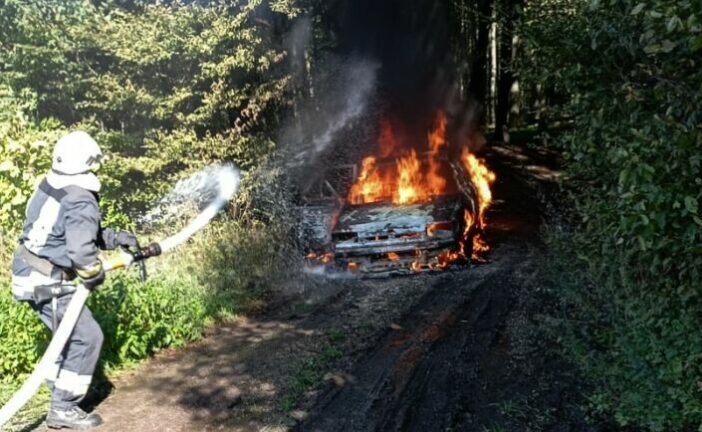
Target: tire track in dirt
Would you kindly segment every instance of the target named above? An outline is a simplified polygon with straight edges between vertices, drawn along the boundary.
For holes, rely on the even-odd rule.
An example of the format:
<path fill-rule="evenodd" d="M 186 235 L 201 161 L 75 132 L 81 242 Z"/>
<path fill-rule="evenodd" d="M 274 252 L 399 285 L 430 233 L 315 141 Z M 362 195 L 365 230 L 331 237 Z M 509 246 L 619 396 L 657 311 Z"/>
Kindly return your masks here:
<path fill-rule="evenodd" d="M 321 397 L 308 418 L 297 427 L 297 431 L 377 431 L 412 430 L 421 431 L 444 430 L 461 422 L 454 417 L 464 411 L 462 402 L 468 393 L 476 390 L 467 385 L 476 376 L 485 352 L 497 343 L 500 327 L 510 307 L 511 287 L 501 282 L 511 274 L 519 255 L 524 249 L 510 246 L 503 248 L 501 261 L 476 269 L 468 278 L 465 273 L 454 282 L 435 286 L 398 323 L 401 330 L 388 333 L 350 372 L 343 386 L 333 386 Z"/>

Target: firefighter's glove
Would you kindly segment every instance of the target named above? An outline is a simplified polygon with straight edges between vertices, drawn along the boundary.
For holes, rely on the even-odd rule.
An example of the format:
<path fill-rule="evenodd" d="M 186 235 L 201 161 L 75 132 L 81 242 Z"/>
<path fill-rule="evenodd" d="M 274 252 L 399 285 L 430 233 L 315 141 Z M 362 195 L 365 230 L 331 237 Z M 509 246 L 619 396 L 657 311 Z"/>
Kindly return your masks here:
<path fill-rule="evenodd" d="M 113 250 L 120 246 L 131 247 L 137 247 L 137 239 L 134 234 L 126 231 L 115 231 L 110 228 L 102 229 L 98 244 L 102 249 Z"/>
<path fill-rule="evenodd" d="M 98 260 L 97 262 L 93 264 L 80 269 L 76 269 L 76 272 L 80 279 L 82 284 L 89 290 L 93 290 L 103 283 L 105 279 L 105 272 L 101 261 Z"/>
<path fill-rule="evenodd" d="M 117 246 L 136 247 L 138 243 L 136 236 L 132 233 L 127 231 L 120 231 L 115 234 L 115 242 Z"/>

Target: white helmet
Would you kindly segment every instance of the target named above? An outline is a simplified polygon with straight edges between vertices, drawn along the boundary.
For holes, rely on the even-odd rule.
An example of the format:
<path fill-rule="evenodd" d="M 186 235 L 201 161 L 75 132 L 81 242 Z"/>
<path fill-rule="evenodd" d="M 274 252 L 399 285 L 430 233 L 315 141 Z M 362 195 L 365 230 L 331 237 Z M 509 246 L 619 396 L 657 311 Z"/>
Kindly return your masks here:
<path fill-rule="evenodd" d="M 52 170 L 58 174 L 67 175 L 75 175 L 87 173 L 99 169 L 103 158 L 102 152 L 96 141 L 87 133 L 79 131 L 69 133 L 58 140 L 55 146 L 53 156 Z"/>

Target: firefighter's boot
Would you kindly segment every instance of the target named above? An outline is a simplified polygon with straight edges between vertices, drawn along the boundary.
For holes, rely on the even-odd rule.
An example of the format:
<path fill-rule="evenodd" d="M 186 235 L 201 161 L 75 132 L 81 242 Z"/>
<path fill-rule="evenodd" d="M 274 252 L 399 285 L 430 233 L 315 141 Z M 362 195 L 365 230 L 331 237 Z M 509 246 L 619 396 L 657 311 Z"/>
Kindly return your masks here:
<path fill-rule="evenodd" d="M 88 414 L 78 407 L 75 406 L 66 410 L 51 409 L 48 414 L 46 420 L 47 427 L 54 429 L 68 428 L 69 429 L 88 429 L 102 425 L 102 419 L 98 414 L 92 413 Z"/>

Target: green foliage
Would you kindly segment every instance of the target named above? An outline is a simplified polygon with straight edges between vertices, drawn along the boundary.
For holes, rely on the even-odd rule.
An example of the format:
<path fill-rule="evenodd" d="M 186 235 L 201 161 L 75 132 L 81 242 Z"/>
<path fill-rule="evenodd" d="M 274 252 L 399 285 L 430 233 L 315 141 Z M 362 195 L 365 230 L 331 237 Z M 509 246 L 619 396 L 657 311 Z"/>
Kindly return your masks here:
<path fill-rule="evenodd" d="M 272 282 L 271 276 L 278 265 L 276 257 L 280 256 L 283 234 L 279 229 L 265 229 L 260 225 L 246 227 L 230 219 L 216 223 L 174 255 L 149 263 L 151 277 L 144 283 L 139 281 L 134 272 L 109 274 L 107 283 L 89 298 L 88 304 L 105 333 L 101 361 L 110 368 L 120 367 L 145 358 L 164 347 L 182 345 L 199 337 L 206 326 L 219 319 L 256 308 Z M 13 300 L 9 288 L 0 292 L 0 314 L 5 318 L 0 324 L 0 381 L 13 382 L 22 375 L 31 372 L 44 350 L 50 335 L 27 304 L 18 303 Z M 9 262 L 15 244 L 7 236 L 0 247 L 3 262 Z M 0 272 L 0 284 L 9 287 L 10 271 L 4 266 Z"/>
<path fill-rule="evenodd" d="M 9 290 L 3 290 L 0 300 L 0 310 L 4 319 L 0 325 L 0 359 L 0 376 L 2 381 L 12 380 L 19 374 L 29 372 L 37 362 L 48 342 L 48 333 L 43 331 L 43 325 L 38 319 L 33 310 L 26 305 L 18 303 L 13 300 Z M 3 277 L 0 281 L 5 286 L 9 286 L 9 280 Z"/>
<path fill-rule="evenodd" d="M 208 322 L 205 305 L 206 301 L 206 291 L 186 275 L 175 272 L 168 275 L 160 275 L 143 283 L 138 282 L 135 276 L 130 277 L 119 275 L 107 286 L 90 299 L 89 305 L 97 317 L 105 334 L 105 343 L 103 349 L 103 362 L 107 365 L 121 365 L 142 359 L 167 346 L 180 346 L 199 337 L 204 327 Z"/>
<path fill-rule="evenodd" d="M 568 162 L 568 186 L 575 209 L 576 231 L 570 234 L 553 232 L 550 242 L 562 267 L 572 277 L 562 281 L 563 295 L 572 308 L 565 322 L 568 333 L 566 345 L 596 387 L 592 399 L 594 408 L 613 415 L 621 425 L 635 425 L 653 430 L 689 430 L 702 426 L 702 408 L 698 383 L 702 381 L 702 336 L 698 330 L 701 326 L 702 222 L 700 203 L 702 199 L 702 70 L 699 59 L 702 52 L 702 9 L 699 2 L 665 0 L 589 2 L 563 0 L 528 6 L 523 30 L 526 48 L 522 65 L 526 75 L 553 95 L 550 109 L 574 115 L 574 129 L 558 138 Z"/>
<path fill-rule="evenodd" d="M 272 71 L 286 56 L 276 48 L 274 30 L 262 20 L 254 20 L 265 7 L 262 0 L 249 0 L 245 2 L 213 2 L 205 5 L 193 4 L 149 2 L 137 8 L 122 7 L 112 2 L 105 2 L 99 7 L 87 2 L 19 2 L 10 0 L 0 13 L 0 20 L 13 24 L 2 33 L 2 44 L 8 48 L 0 54 L 0 64 L 5 65 L 4 81 L 16 88 L 34 88 L 40 96 L 40 112 L 71 122 L 93 117 L 104 127 L 144 136 L 146 130 L 156 128 L 195 127 L 199 132 L 253 127 L 261 118 L 267 106 L 280 92 L 279 80 L 285 80 L 285 75 Z M 272 10 L 290 18 L 299 12 L 290 0 L 271 3 Z"/>
<path fill-rule="evenodd" d="M 0 11 L 0 21 L 8 25 L 0 32 L 0 82 L 18 93 L 36 95 L 34 104 L 22 111 L 42 119 L 50 117 L 94 133 L 113 160 L 105 174 L 105 195 L 111 203 L 111 215 L 121 224 L 127 223 L 118 213 L 143 211 L 144 205 L 164 190 L 167 182 L 213 161 L 230 160 L 247 170 L 255 167 L 259 159 L 271 152 L 275 145 L 271 138 L 279 110 L 287 105 L 289 78 L 283 66 L 286 56 L 280 39 L 286 28 L 288 19 L 301 12 L 293 0 L 266 1 L 260 0 L 169 3 L 143 1 L 135 4 L 109 1 L 96 6 L 89 2 L 22 2 L 10 0 Z M 39 130 L 58 128 L 55 121 Z M 20 193 L 9 200 L 22 201 Z"/>
<path fill-rule="evenodd" d="M 51 162 L 51 147 L 63 131 L 55 120 L 47 119 L 38 124 L 30 119 L 27 114 L 36 107 L 36 95 L 26 90 L 17 96 L 8 86 L 0 85 L 0 227 L 12 229 L 18 227 L 22 222 L 25 205 L 36 184 L 45 173 Z"/>

